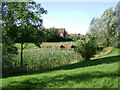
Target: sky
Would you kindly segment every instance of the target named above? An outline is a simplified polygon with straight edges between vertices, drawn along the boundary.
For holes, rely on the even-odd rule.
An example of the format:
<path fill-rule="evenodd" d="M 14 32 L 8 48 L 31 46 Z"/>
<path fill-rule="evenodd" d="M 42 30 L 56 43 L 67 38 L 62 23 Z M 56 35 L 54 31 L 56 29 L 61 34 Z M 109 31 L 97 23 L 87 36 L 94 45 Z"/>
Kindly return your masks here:
<path fill-rule="evenodd" d="M 96 18 L 101 16 L 105 10 L 111 7 L 115 7 L 116 6 L 118 2 L 40 2 L 42 7 L 48 11 L 48 13 L 44 15 L 42 15 L 43 22 L 43 26 L 46 28 L 54 27 L 57 28 L 65 28 L 65 29 L 69 34 L 72 33 L 79 33 L 85 35 L 89 29 L 89 25 L 91 21 L 94 18 L 92 17 L 96 17 Z"/>

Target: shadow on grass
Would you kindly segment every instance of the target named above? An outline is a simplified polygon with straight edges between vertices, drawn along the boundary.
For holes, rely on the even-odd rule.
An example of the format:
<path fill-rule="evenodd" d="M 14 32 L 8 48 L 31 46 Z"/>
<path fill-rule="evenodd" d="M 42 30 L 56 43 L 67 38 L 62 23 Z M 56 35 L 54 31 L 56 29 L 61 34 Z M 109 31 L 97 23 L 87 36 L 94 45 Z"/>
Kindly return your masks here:
<path fill-rule="evenodd" d="M 107 64 L 117 62 L 119 61 L 120 57 L 120 55 L 116 56 L 108 57 L 96 59 L 88 61 L 83 61 L 78 63 L 70 64 L 71 65 L 67 64 L 69 65 L 64 65 L 59 67 L 53 68 L 54 70 L 65 69 L 73 69 L 83 67 L 96 66 L 94 65 Z"/>
<path fill-rule="evenodd" d="M 54 71 L 54 70 L 67 69 L 74 69 L 83 67 L 96 66 L 94 65 L 106 64 L 104 63 L 108 64 L 111 63 L 118 62 L 120 58 L 120 55 L 116 56 L 114 56 L 102 58 L 92 60 L 88 61 L 82 61 L 77 63 L 64 65 L 61 66 L 48 69 L 46 69 L 39 71 L 41 70 L 38 71 L 30 72 L 15 74 L 7 76 L 3 76 L 2 78 L 10 77 L 11 76 L 16 76 L 27 75 L 40 73 Z"/>
<path fill-rule="evenodd" d="M 94 88 L 95 83 L 92 82 L 91 84 L 91 80 L 95 79 L 99 80 L 105 77 L 112 78 L 116 78 L 118 77 L 118 73 L 116 72 L 109 73 L 107 72 L 93 71 L 91 72 L 83 73 L 68 75 L 67 74 L 59 75 L 51 77 L 42 78 L 43 79 L 37 78 L 32 78 L 26 79 L 23 81 L 16 81 L 10 82 L 8 86 L 6 88 L 2 88 L 5 89 L 12 88 L 12 90 L 16 89 L 18 90 L 20 88 L 26 88 L 30 90 L 30 89 L 41 88 L 48 88 L 55 87 L 59 88 L 60 87 L 64 87 L 64 85 L 67 85 L 67 87 L 72 88 L 73 88 L 74 84 L 73 86 L 73 83 L 78 84 L 83 83 L 86 85 L 83 87 L 88 86 L 87 83 L 84 82 L 87 82 L 93 86 Z M 105 82 L 107 81 L 102 82 L 100 81 L 101 82 L 97 81 L 98 82 L 94 81 L 99 85 L 100 85 L 101 88 L 108 88 L 112 86 L 109 86 L 107 82 L 112 82 L 110 81 Z M 105 83 L 103 84 L 102 85 L 101 84 L 101 83 Z"/>

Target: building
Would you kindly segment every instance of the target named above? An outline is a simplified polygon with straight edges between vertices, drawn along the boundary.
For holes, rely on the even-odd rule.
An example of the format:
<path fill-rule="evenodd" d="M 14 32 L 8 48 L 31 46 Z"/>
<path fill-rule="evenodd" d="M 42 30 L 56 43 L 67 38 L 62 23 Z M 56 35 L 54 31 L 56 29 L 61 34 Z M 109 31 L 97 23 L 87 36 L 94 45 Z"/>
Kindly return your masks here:
<path fill-rule="evenodd" d="M 64 38 L 65 38 L 66 34 L 65 28 L 57 28 L 58 30 L 59 35 Z"/>

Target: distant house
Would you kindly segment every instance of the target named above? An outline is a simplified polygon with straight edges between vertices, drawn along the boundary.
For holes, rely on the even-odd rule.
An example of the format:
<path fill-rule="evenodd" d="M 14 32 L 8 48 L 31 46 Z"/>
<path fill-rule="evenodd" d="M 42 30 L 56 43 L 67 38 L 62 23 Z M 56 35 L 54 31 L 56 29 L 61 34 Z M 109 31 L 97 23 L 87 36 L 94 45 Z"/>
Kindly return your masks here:
<path fill-rule="evenodd" d="M 78 36 L 79 36 L 83 38 L 84 38 L 84 35 L 80 34 L 69 34 L 69 36 L 73 38 L 73 37 Z"/>
<path fill-rule="evenodd" d="M 59 35 L 64 38 L 65 38 L 66 34 L 65 28 L 57 28 L 58 30 Z"/>

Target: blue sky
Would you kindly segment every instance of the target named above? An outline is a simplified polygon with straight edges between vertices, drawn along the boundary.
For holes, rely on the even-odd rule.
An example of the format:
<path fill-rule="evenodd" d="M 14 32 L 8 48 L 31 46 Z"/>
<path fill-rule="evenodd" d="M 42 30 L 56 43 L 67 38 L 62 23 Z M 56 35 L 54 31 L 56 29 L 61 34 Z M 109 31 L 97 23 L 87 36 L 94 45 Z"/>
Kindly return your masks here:
<path fill-rule="evenodd" d="M 93 17 L 100 17 L 106 9 L 111 8 L 109 7 L 114 7 L 116 6 L 118 2 L 41 2 L 41 6 L 45 9 L 48 10 L 48 14 L 44 15 L 42 15 L 43 23 L 43 25 L 47 28 L 53 27 L 58 28 L 65 28 L 68 33 L 80 33 L 85 35 L 89 28 L 89 24 L 91 21 Z"/>

